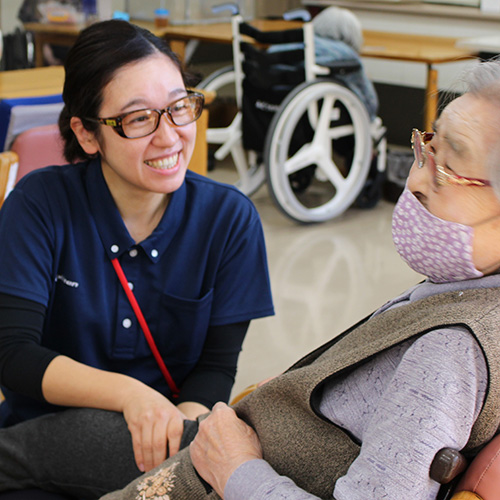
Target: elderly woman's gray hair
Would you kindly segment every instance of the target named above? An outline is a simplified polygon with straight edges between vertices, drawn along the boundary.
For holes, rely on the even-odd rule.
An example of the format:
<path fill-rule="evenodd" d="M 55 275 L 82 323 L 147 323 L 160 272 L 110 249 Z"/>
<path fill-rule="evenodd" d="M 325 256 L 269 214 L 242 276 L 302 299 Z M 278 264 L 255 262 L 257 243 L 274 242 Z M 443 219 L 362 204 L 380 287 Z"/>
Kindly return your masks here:
<path fill-rule="evenodd" d="M 482 62 L 472 69 L 466 72 L 463 79 L 466 86 L 466 91 L 476 96 L 487 100 L 494 106 L 498 107 L 498 119 L 496 123 L 489 123 L 487 124 L 495 128 L 498 139 L 491 147 L 489 164 L 487 166 L 490 176 L 490 181 L 497 197 L 500 199 L 500 56 L 496 58 Z"/>
<path fill-rule="evenodd" d="M 363 44 L 363 38 L 361 24 L 357 17 L 350 11 L 346 9 L 335 7 L 328 7 L 315 16 L 313 20 L 314 33 L 319 36 L 342 41 L 353 48 L 357 52 L 359 53 Z"/>

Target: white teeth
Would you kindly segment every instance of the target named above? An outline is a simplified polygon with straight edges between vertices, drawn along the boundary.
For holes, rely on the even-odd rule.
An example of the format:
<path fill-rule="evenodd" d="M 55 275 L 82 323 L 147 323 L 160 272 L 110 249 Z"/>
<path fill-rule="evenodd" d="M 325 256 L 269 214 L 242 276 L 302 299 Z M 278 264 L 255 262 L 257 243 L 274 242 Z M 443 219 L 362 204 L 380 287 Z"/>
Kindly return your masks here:
<path fill-rule="evenodd" d="M 175 153 L 175 155 L 165 158 L 161 160 L 153 161 L 146 160 L 145 163 L 149 166 L 161 170 L 168 169 L 172 168 L 177 164 L 179 155 Z"/>

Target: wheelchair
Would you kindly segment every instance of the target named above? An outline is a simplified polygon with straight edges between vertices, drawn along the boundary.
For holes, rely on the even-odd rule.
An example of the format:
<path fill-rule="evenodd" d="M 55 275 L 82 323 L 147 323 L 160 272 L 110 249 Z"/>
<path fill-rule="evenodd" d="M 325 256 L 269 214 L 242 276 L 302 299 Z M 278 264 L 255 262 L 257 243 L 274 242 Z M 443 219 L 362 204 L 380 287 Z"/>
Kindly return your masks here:
<path fill-rule="evenodd" d="M 304 223 L 322 222 L 339 216 L 354 203 L 362 207 L 374 206 L 380 197 L 386 162 L 386 131 L 379 116 L 370 117 L 366 106 L 357 93 L 346 86 L 343 76 L 361 70 L 360 61 L 352 59 L 335 61 L 323 66 L 316 64 L 313 26 L 310 18 L 302 23 L 291 21 L 293 28 L 282 31 L 260 31 L 244 21 L 238 13 L 232 15 L 233 49 L 233 66 L 220 69 L 201 82 L 200 87 L 217 93 L 219 99 L 226 99 L 232 90 L 236 101 L 235 112 L 228 125 L 207 128 L 207 141 L 210 147 L 215 146 L 214 160 L 222 160 L 230 154 L 237 172 L 233 184 L 249 197 L 265 183 L 274 202 L 286 216 L 297 222 Z"/>

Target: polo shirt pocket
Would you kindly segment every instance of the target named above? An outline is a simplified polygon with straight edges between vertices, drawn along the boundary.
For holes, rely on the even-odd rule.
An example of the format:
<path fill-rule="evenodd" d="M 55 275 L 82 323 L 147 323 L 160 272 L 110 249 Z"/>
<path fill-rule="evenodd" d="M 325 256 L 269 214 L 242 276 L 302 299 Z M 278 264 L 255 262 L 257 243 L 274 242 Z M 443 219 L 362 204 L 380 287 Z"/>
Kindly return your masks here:
<path fill-rule="evenodd" d="M 168 360 L 179 363 L 192 363 L 198 360 L 202 351 L 210 321 L 214 292 L 211 288 L 206 294 L 199 299 L 189 299 L 163 293 L 162 300 L 162 310 L 159 315 L 158 336 L 159 348 L 168 367 Z"/>

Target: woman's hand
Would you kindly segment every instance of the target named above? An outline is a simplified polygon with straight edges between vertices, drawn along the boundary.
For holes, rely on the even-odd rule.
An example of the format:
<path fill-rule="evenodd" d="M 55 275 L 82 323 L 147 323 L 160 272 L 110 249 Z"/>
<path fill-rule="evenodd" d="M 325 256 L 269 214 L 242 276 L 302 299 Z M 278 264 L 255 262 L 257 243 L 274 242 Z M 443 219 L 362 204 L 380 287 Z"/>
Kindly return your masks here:
<path fill-rule="evenodd" d="M 132 441 L 136 464 L 141 471 L 148 471 L 163 462 L 167 456 L 167 449 L 172 456 L 179 451 L 185 416 L 171 402 L 158 392 L 139 381 L 129 376 L 97 369 L 83 364 L 61 355 L 54 358 L 46 369 L 42 382 L 42 388 L 45 399 L 55 405 L 79 407 L 98 408 L 122 413 L 126 421 L 132 436 Z"/>
<path fill-rule="evenodd" d="M 205 419 L 201 421 L 198 432 L 190 447 L 190 453 L 193 464 L 198 472 L 215 490 L 222 499 L 227 481 L 236 468 L 245 462 L 255 459 L 262 458 L 262 449 L 258 438 L 254 430 L 237 417 L 235 411 L 223 403 L 217 403 L 213 408 L 212 413 Z"/>
<path fill-rule="evenodd" d="M 142 385 L 138 389 L 127 394 L 124 399 L 122 411 L 132 436 L 132 441 L 136 463 L 141 472 L 148 471 L 162 463 L 167 457 L 176 454 L 179 450 L 185 416 L 167 399 L 162 395 L 149 387 Z"/>

